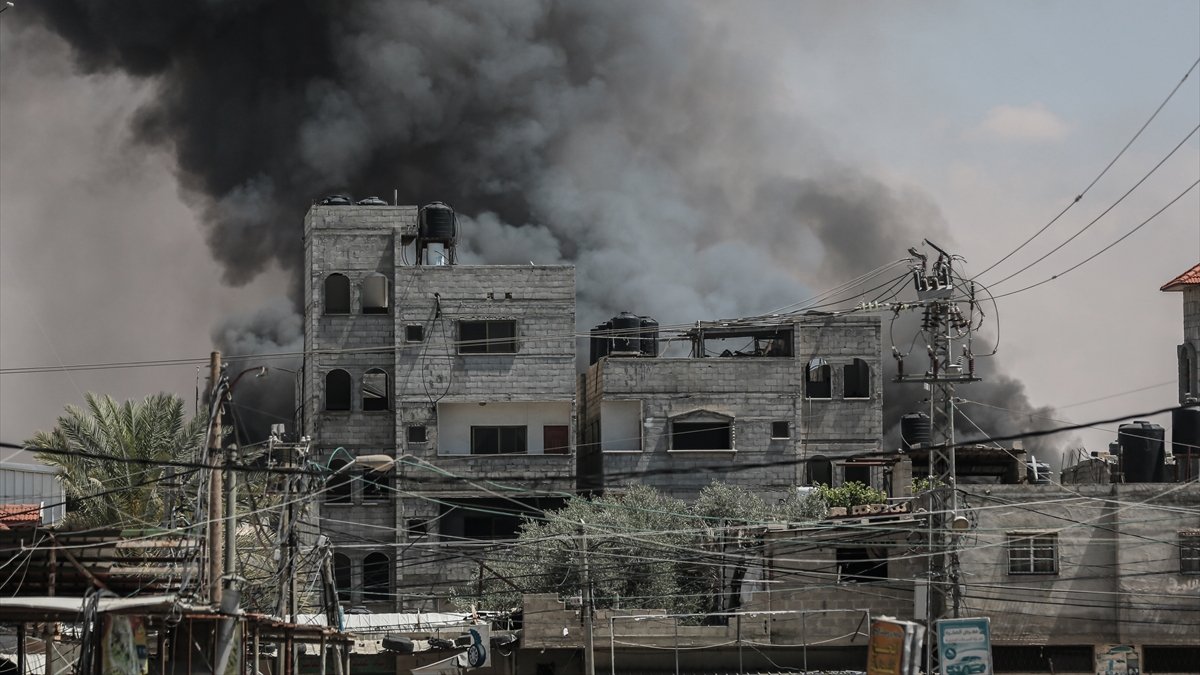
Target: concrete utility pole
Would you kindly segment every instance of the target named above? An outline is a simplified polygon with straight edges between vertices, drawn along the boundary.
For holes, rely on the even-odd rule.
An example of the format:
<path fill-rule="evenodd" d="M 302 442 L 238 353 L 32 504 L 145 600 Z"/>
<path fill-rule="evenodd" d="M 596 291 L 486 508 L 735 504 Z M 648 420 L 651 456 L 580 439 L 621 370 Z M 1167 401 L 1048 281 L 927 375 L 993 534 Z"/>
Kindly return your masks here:
<path fill-rule="evenodd" d="M 927 240 L 926 244 L 939 253 L 930 274 L 925 256 L 910 248 L 913 259 L 912 271 L 919 302 L 924 311 L 922 329 L 932 343 L 927 346 L 929 365 L 924 373 L 905 375 L 904 358 L 893 345 L 893 352 L 898 362 L 897 382 L 922 383 L 929 392 L 931 435 L 928 450 L 929 507 L 928 538 L 929 544 L 926 619 L 927 626 L 926 647 L 927 673 L 935 670 L 933 645 L 936 621 L 946 614 L 947 604 L 952 604 L 952 615 L 957 617 L 960 610 L 957 557 L 953 549 L 958 543 L 957 532 L 967 527 L 968 521 L 958 510 L 956 476 L 954 408 L 956 384 L 979 381 L 974 372 L 974 356 L 971 350 L 974 301 L 973 285 L 967 297 L 961 296 L 955 282 L 970 283 L 955 277 L 953 267 L 954 257 Z M 965 314 L 959 305 L 965 301 L 970 305 Z M 949 593 L 953 603 L 945 602 Z"/>
<path fill-rule="evenodd" d="M 595 663 L 593 617 L 593 602 L 591 586 L 586 524 L 581 518 L 580 522 L 582 566 L 582 607 L 584 626 L 587 641 L 585 649 L 585 675 L 595 675 Z"/>
<path fill-rule="evenodd" d="M 210 356 L 210 410 L 213 411 L 208 444 L 210 472 L 207 527 L 208 537 L 209 579 L 209 603 L 215 606 L 221 604 L 225 557 L 222 516 L 223 484 L 223 472 L 221 466 L 222 432 L 220 396 L 221 364 L 221 352 L 213 351 Z"/>

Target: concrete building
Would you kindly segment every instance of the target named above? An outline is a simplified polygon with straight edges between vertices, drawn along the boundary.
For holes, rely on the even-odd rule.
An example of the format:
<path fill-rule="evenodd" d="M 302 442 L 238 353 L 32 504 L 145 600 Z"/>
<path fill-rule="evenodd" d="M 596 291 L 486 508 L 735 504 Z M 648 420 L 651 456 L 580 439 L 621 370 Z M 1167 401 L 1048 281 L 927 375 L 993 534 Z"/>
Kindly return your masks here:
<path fill-rule="evenodd" d="M 714 479 L 751 486 L 777 498 L 794 486 L 821 482 L 836 485 L 853 479 L 882 488 L 887 464 L 877 456 L 882 447 L 881 319 L 872 315 L 833 316 L 816 313 L 761 322 L 741 321 L 699 324 L 684 335 L 692 344 L 691 357 L 656 357 L 657 349 L 605 350 L 579 379 L 580 431 L 580 488 L 598 493 L 640 481 L 673 495 L 689 500 Z M 736 344 L 742 351 L 721 350 L 727 344 Z"/>
<path fill-rule="evenodd" d="M 40 464 L 28 464 L 6 463 L 0 469 L 0 505 L 23 505 L 22 512 L 27 511 L 30 505 L 38 509 L 38 522 L 43 525 L 53 525 L 58 523 L 66 516 L 66 500 L 64 488 L 57 478 L 60 469 Z"/>
<path fill-rule="evenodd" d="M 305 322 L 304 426 L 314 451 L 333 473 L 321 505 L 321 530 L 335 543 L 334 573 L 343 603 L 385 611 L 404 608 L 439 608 L 456 584 L 475 577 L 488 550 L 479 543 L 513 535 L 522 515 L 560 504 L 576 488 L 574 443 L 575 313 L 574 268 L 567 266 L 473 266 L 453 264 L 458 225 L 446 206 L 314 205 L 305 218 Z M 395 468 L 384 472 L 355 465 L 355 457 L 381 454 L 397 458 Z"/>
<path fill-rule="evenodd" d="M 1180 292 L 1183 297 L 1183 342 L 1177 348 L 1179 375 L 1178 397 L 1181 404 L 1189 398 L 1200 399 L 1200 264 L 1197 265 L 1163 285 L 1160 290 L 1164 292 Z"/>

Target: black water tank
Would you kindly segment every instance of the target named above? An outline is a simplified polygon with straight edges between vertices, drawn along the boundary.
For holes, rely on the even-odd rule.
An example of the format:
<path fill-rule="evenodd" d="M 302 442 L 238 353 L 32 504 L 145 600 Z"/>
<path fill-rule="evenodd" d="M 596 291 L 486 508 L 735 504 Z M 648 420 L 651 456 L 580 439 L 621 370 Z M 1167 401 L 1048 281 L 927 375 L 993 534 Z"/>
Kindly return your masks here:
<path fill-rule="evenodd" d="M 641 330 L 640 347 L 640 351 L 643 356 L 654 357 L 658 356 L 659 323 L 651 317 L 645 316 L 641 318 L 640 326 Z"/>
<path fill-rule="evenodd" d="M 931 425 L 928 414 L 918 412 L 904 415 L 901 419 L 901 435 L 905 448 L 910 447 L 929 444 L 931 440 Z"/>
<path fill-rule="evenodd" d="M 629 312 L 622 312 L 611 320 L 611 329 L 613 333 L 611 344 L 611 353 L 622 353 L 639 352 L 641 348 L 640 331 L 642 318 Z"/>
<path fill-rule="evenodd" d="M 1162 482 L 1164 478 L 1165 460 L 1165 432 L 1162 426 L 1145 421 L 1135 421 L 1118 427 L 1118 441 L 1120 445 L 1122 469 L 1126 483 Z"/>
<path fill-rule="evenodd" d="M 599 359 L 608 355 L 609 349 L 609 338 L 607 334 L 609 327 L 608 323 L 596 325 L 591 331 L 590 340 L 590 357 L 589 364 L 595 364 Z"/>
<path fill-rule="evenodd" d="M 1172 412 L 1172 448 L 1176 463 L 1176 480 L 1189 480 L 1199 478 L 1196 464 L 1200 459 L 1200 409 L 1190 408 L 1188 409 L 1177 409 Z"/>
<path fill-rule="evenodd" d="M 451 207 L 441 202 L 433 202 L 421 208 L 419 215 L 419 237 L 427 241 L 436 242 L 454 242 L 457 236 L 457 222 L 455 213 Z"/>

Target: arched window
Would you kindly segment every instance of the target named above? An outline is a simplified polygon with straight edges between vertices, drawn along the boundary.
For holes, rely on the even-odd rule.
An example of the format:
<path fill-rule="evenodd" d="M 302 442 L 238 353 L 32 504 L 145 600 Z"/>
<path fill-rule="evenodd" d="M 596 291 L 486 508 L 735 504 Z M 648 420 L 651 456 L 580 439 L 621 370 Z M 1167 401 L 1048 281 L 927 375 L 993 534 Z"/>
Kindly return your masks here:
<path fill-rule="evenodd" d="M 389 282 L 387 277 L 379 273 L 374 273 L 365 278 L 361 284 L 362 314 L 386 314 L 389 310 Z"/>
<path fill-rule="evenodd" d="M 807 473 L 807 483 L 813 486 L 821 484 L 832 486 L 832 463 L 828 458 L 819 455 L 813 457 L 808 460 L 806 465 Z"/>
<path fill-rule="evenodd" d="M 352 574 L 352 564 L 350 558 L 344 555 L 335 553 L 333 557 L 333 570 L 334 582 L 336 589 L 339 602 L 350 602 L 351 598 Z"/>
<path fill-rule="evenodd" d="M 351 287 L 350 280 L 345 275 L 334 273 L 324 279 L 324 313 L 329 314 L 349 314 L 351 307 Z"/>
<path fill-rule="evenodd" d="M 389 384 L 388 374 L 383 370 L 375 368 L 369 370 L 364 374 L 362 384 L 362 411 L 381 411 L 390 409 Z"/>
<path fill-rule="evenodd" d="M 388 600 L 391 595 L 391 568 L 390 561 L 387 555 L 376 552 L 366 556 L 363 563 L 363 601 L 368 602 L 376 602 Z"/>
<path fill-rule="evenodd" d="M 327 482 L 326 497 L 326 503 L 350 503 L 352 487 L 351 478 L 346 469 L 348 461 L 340 459 L 330 460 L 329 468 L 332 473 Z"/>
<path fill-rule="evenodd" d="M 843 398 L 850 399 L 866 399 L 871 397 L 871 372 L 869 364 L 863 359 L 855 358 L 852 363 L 843 366 Z"/>
<path fill-rule="evenodd" d="M 391 494 L 391 475 L 390 470 L 382 470 L 366 469 L 362 475 L 362 498 L 364 502 L 377 502 L 390 500 Z"/>
<path fill-rule="evenodd" d="M 330 371 L 325 377 L 325 409 L 329 411 L 351 411 L 351 401 L 352 379 L 348 372 L 339 369 Z"/>
<path fill-rule="evenodd" d="M 806 367 L 805 388 L 805 397 L 811 399 L 829 399 L 832 395 L 831 369 L 825 359 L 820 357 L 813 357 Z"/>

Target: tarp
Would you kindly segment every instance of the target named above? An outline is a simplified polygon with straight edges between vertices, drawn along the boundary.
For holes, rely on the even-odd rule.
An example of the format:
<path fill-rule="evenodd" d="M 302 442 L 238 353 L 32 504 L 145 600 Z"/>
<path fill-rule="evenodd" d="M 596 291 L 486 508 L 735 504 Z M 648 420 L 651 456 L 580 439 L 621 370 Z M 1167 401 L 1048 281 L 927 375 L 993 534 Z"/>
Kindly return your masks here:
<path fill-rule="evenodd" d="M 89 598 L 57 596 L 0 598 L 0 618 L 21 618 L 25 615 L 72 617 L 82 614 L 89 601 Z M 148 613 L 171 610 L 177 603 L 179 599 L 174 595 L 154 595 L 126 598 L 100 598 L 97 603 L 97 612 L 102 613 Z"/>

